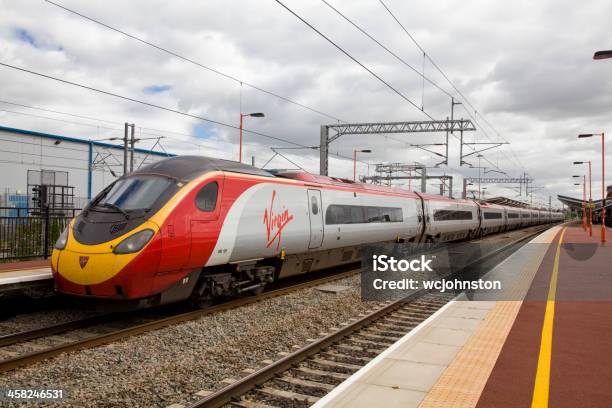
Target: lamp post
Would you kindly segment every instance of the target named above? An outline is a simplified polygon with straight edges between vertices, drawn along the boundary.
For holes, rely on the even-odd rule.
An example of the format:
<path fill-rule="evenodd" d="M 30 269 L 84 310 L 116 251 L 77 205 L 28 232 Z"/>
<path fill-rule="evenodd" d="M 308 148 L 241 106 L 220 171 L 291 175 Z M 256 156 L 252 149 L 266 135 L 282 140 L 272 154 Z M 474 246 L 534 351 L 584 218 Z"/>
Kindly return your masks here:
<path fill-rule="evenodd" d="M 585 162 L 581 161 L 578 161 L 574 162 L 575 165 L 586 164 L 588 163 L 589 169 L 589 212 L 587 225 L 589 229 L 589 236 L 592 236 L 592 230 L 593 212 L 592 207 L 593 209 L 592 190 L 592 165 L 591 161 Z M 586 201 L 586 196 L 585 199 Z"/>
<path fill-rule="evenodd" d="M 252 113 L 246 114 L 240 113 L 240 132 L 239 153 L 239 162 L 242 163 L 242 156 L 243 134 L 243 118 L 248 116 L 253 117 L 265 117 L 264 113 L 258 112 L 256 113 Z"/>
<path fill-rule="evenodd" d="M 605 175 L 605 141 L 604 143 L 605 137 L 604 132 L 601 133 L 602 143 L 602 194 L 601 233 L 601 240 L 602 244 L 606 242 L 606 228 L 605 224 L 606 218 L 606 212 L 605 208 L 606 200 Z M 612 58 L 612 50 L 602 50 L 594 53 L 593 58 L 595 60 L 599 60 L 608 59 Z M 597 134 L 581 135 L 578 137 L 589 137 Z"/>
<path fill-rule="evenodd" d="M 606 211 L 605 207 L 606 201 L 605 171 L 605 135 L 603 131 L 602 133 L 580 134 L 577 138 L 586 138 L 596 136 L 601 136 L 602 156 L 602 194 L 601 227 L 601 242 L 602 244 L 606 242 L 606 228 L 605 224 L 606 216 Z M 611 56 L 612 58 L 612 51 Z"/>
<path fill-rule="evenodd" d="M 583 187 L 583 203 L 582 220 L 583 228 L 586 232 L 586 208 L 585 210 L 586 202 L 586 192 L 585 185 L 586 177 L 585 175 L 579 176 L 581 175 L 575 175 L 572 177 L 577 178 L 583 178 L 583 183 L 574 183 L 575 186 L 579 186 L 582 185 Z"/>
<path fill-rule="evenodd" d="M 371 150 L 369 149 L 365 149 L 361 150 L 355 149 L 353 152 L 354 171 L 353 177 L 353 181 L 356 181 L 356 168 L 357 154 L 358 152 L 363 153 L 371 153 Z"/>

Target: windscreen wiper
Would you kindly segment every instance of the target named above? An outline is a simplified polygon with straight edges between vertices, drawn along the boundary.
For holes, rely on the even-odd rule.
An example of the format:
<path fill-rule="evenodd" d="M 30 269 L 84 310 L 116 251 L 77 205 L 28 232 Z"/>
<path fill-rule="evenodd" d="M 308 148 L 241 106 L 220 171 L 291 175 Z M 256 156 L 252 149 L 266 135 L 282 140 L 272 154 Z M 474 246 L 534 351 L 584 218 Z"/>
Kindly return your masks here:
<path fill-rule="evenodd" d="M 126 219 L 129 219 L 129 215 L 128 212 L 116 205 L 108 202 L 101 204 L 98 206 L 110 208 L 116 210 L 124 215 Z"/>

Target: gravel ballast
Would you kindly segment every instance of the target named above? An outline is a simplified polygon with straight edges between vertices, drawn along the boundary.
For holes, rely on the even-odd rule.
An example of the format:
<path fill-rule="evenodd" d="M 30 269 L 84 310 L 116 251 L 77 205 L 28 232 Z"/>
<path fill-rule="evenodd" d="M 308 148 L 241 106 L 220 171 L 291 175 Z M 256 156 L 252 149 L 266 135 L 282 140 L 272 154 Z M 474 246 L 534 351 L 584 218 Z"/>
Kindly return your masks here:
<path fill-rule="evenodd" d="M 350 289 L 334 293 L 324 293 L 313 288 L 301 290 L 236 309 L 215 314 L 96 348 L 59 356 L 50 360 L 0 375 L 0 383 L 9 388 L 62 388 L 70 396 L 61 402 L 62 406 L 87 407 L 99 406 L 165 407 L 173 403 L 192 401 L 195 393 L 201 390 L 216 390 L 223 387 L 221 380 L 239 375 L 242 369 L 259 367 L 264 359 L 278 359 L 278 352 L 289 352 L 293 345 L 303 345 L 307 339 L 320 337 L 319 333 L 344 322 L 371 308 L 374 304 L 360 300 L 360 278 L 356 276 L 337 281 L 337 285 L 346 285 Z"/>

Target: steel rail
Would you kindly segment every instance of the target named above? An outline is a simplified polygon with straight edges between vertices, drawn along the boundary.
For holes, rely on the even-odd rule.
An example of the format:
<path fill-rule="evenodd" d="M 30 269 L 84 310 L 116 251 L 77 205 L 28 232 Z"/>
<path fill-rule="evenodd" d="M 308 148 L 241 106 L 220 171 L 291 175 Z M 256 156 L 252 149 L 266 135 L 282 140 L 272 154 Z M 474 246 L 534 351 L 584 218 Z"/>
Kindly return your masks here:
<path fill-rule="evenodd" d="M 83 328 L 92 325 L 106 322 L 113 317 L 119 317 L 119 315 L 114 313 L 106 313 L 104 314 L 96 315 L 77 320 L 73 320 L 43 327 L 25 331 L 0 336 L 0 347 L 36 339 Z"/>
<path fill-rule="evenodd" d="M 0 361 L 0 373 L 9 371 L 19 367 L 39 362 L 66 352 L 80 350 L 105 344 L 179 323 L 197 319 L 201 317 L 249 305 L 264 300 L 284 295 L 298 290 L 310 288 L 325 283 L 342 279 L 359 273 L 360 267 L 351 270 L 320 278 L 263 293 L 259 295 L 245 298 L 241 298 L 200 310 L 196 310 L 172 316 L 107 333 L 85 338 L 77 341 L 59 345 L 43 350 L 29 353 L 16 357 Z M 50 333 L 60 328 L 50 327 L 34 330 L 33 332 L 43 332 L 49 329 Z M 25 332 L 20 334 L 25 338 L 36 335 Z M 78 326 L 78 320 L 64 324 L 68 325 L 73 324 Z M 10 344 L 10 339 L 6 340 Z"/>
<path fill-rule="evenodd" d="M 386 315 L 391 313 L 406 303 L 417 299 L 429 293 L 429 290 L 421 289 L 401 299 L 397 300 L 330 334 L 313 342 L 298 350 L 276 361 L 205 397 L 187 406 L 187 408 L 218 408 L 230 403 L 252 390 L 293 367 L 297 364 L 318 353 L 342 339 L 359 330 Z M 547 226 L 515 240 L 474 260 L 457 271 L 453 272 L 450 276 L 457 276 L 478 263 L 486 261 L 539 234 L 551 226 Z"/>

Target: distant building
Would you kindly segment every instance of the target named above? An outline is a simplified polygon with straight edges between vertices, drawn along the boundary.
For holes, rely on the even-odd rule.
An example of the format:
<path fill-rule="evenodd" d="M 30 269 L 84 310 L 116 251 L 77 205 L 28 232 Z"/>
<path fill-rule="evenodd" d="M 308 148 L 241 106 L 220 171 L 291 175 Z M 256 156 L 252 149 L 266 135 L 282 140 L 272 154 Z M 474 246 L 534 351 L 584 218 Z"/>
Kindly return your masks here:
<path fill-rule="evenodd" d="M 73 187 L 74 207 L 82 207 L 98 192 L 123 174 L 123 146 L 103 142 L 0 126 L 0 196 L 0 206 L 23 208 L 28 206 L 28 184 L 33 184 L 28 179 L 28 170 L 37 170 L 42 174 L 44 170 L 50 170 L 49 174 L 67 172 L 67 182 L 61 184 Z M 144 164 L 148 164 L 172 155 L 164 152 L 135 148 L 134 153 L 134 169 Z"/>

